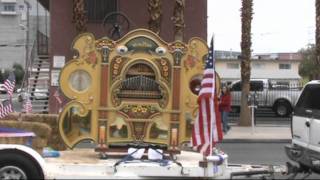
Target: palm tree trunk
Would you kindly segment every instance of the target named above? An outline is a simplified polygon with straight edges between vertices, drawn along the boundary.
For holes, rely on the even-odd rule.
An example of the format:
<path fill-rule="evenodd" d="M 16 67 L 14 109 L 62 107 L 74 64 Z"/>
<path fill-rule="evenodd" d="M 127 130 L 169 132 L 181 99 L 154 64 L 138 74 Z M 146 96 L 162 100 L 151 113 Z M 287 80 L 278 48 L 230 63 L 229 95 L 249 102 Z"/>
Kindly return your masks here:
<path fill-rule="evenodd" d="M 148 10 L 150 15 L 150 19 L 148 23 L 149 27 L 150 30 L 158 34 L 160 33 L 161 27 L 162 12 L 161 10 L 162 4 L 162 0 L 149 0 L 148 3 Z"/>
<path fill-rule="evenodd" d="M 171 18 L 174 24 L 174 36 L 175 40 L 183 41 L 183 37 L 184 31 L 183 31 L 185 27 L 184 15 L 185 5 L 185 0 L 175 0 L 175 3 L 173 17 Z"/>
<path fill-rule="evenodd" d="M 241 76 L 242 84 L 241 105 L 240 118 L 239 125 L 242 126 L 250 126 L 251 124 L 251 120 L 250 111 L 248 107 L 248 100 L 250 84 L 251 66 L 250 68 L 251 59 L 250 61 L 251 55 L 251 25 L 253 10 L 253 0 L 242 0 L 241 19 L 242 27 L 241 48 Z"/>
<path fill-rule="evenodd" d="M 316 60 L 315 58 L 316 63 L 314 63 L 318 66 L 320 66 L 320 0 L 316 0 L 315 2 L 316 12 L 316 32 L 315 36 L 317 37 L 315 37 L 316 43 Z M 320 74 L 318 73 L 315 78 L 318 79 L 320 79 Z M 318 67 L 319 68 L 320 70 L 320 67 Z"/>

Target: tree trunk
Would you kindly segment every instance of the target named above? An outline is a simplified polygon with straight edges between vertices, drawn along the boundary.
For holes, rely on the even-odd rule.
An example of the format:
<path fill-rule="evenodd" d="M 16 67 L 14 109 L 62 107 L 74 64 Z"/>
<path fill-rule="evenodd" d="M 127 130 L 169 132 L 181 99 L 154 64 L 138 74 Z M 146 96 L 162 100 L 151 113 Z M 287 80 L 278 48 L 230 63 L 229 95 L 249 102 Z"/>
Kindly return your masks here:
<path fill-rule="evenodd" d="M 185 26 L 184 16 L 185 4 L 185 0 L 175 0 L 175 3 L 173 17 L 171 18 L 174 24 L 174 36 L 175 40 L 183 41 L 184 30 Z"/>
<path fill-rule="evenodd" d="M 318 67 L 319 70 L 320 68 L 320 0 L 316 0 L 315 2 L 316 12 L 316 32 L 315 37 L 316 35 L 315 39 L 316 43 L 316 60 L 315 58 L 316 63 L 315 63 Z M 319 71 L 315 77 L 318 79 L 320 78 L 320 74 Z"/>
<path fill-rule="evenodd" d="M 149 28 L 152 31 L 158 34 L 160 33 L 161 27 L 162 11 L 161 12 L 162 4 L 162 0 L 149 0 L 148 3 L 148 9 L 150 16 L 150 18 L 148 22 Z"/>
<path fill-rule="evenodd" d="M 253 11 L 252 7 L 253 5 L 253 1 L 251 0 L 242 0 L 241 19 L 242 27 L 241 48 L 241 78 L 242 84 L 241 105 L 240 118 L 239 125 L 242 126 L 250 126 L 251 124 L 251 120 L 250 111 L 248 105 L 248 100 L 250 84 L 251 66 L 250 68 L 251 59 L 250 61 L 251 55 L 251 24 Z"/>

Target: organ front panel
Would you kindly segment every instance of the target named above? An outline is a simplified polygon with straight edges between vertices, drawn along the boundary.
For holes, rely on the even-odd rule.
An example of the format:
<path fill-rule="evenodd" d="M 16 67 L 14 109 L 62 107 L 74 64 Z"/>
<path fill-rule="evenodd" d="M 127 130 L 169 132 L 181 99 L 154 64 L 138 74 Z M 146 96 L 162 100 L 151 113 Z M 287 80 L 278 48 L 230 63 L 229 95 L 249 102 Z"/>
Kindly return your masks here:
<path fill-rule="evenodd" d="M 85 139 L 90 139 L 100 144 L 104 144 L 105 148 L 124 147 L 130 143 L 147 143 L 156 144 L 166 149 L 178 149 L 181 144 L 190 140 L 192 125 L 197 113 L 197 95 L 199 91 L 204 65 L 204 60 L 208 52 L 206 42 L 198 38 L 193 38 L 187 43 L 177 41 L 170 43 L 163 41 L 159 36 L 148 30 L 138 29 L 130 32 L 118 41 L 113 41 L 106 37 L 96 40 L 94 36 L 88 33 L 78 36 L 74 41 L 73 47 L 78 55 L 65 66 L 61 72 L 60 79 L 61 90 L 70 100 L 59 117 L 59 126 L 60 134 L 67 146 L 72 148 L 78 143 Z"/>

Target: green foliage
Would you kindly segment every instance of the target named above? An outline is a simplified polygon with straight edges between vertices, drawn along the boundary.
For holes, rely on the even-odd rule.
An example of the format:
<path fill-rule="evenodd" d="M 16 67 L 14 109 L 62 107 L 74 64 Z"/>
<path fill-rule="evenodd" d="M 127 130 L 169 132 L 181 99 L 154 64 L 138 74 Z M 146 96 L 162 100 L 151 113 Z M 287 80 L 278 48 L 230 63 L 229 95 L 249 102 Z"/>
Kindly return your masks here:
<path fill-rule="evenodd" d="M 320 75 L 320 70 L 316 62 L 316 55 L 315 46 L 314 44 L 310 44 L 307 48 L 302 49 L 299 51 L 302 55 L 303 59 L 299 67 L 299 74 L 303 77 L 307 78 L 310 80 L 314 79 L 319 73 Z"/>
<path fill-rule="evenodd" d="M 20 86 L 22 82 L 24 77 L 25 72 L 22 66 L 22 65 L 16 63 L 13 65 L 13 69 L 5 69 L 4 73 L 1 73 L 0 71 L 0 81 L 1 83 L 5 81 L 8 77 L 10 72 L 13 70 L 14 73 L 16 78 L 16 85 Z"/>
<path fill-rule="evenodd" d="M 21 85 L 22 82 L 24 77 L 25 72 L 22 66 L 22 65 L 15 63 L 13 66 L 14 73 L 16 78 L 16 83 L 17 85 Z"/>

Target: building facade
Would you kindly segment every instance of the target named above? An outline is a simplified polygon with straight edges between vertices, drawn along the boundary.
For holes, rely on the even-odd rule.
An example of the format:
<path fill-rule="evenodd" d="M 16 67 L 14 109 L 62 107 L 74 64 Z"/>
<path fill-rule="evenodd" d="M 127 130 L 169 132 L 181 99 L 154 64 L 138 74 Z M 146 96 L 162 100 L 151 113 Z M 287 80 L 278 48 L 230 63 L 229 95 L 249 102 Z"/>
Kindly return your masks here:
<path fill-rule="evenodd" d="M 78 34 L 75 27 L 75 21 L 73 17 L 74 10 L 73 1 L 59 0 L 39 0 L 40 3 L 50 11 L 50 35 L 49 54 L 51 61 L 51 75 L 59 74 L 60 69 L 53 67 L 55 58 L 66 62 L 74 57 L 75 52 L 71 50 L 72 41 Z M 137 0 L 133 1 L 123 0 L 114 0 L 110 1 L 96 0 L 85 0 L 85 9 L 88 20 L 85 25 L 86 25 L 87 32 L 93 33 L 96 38 L 101 38 L 108 35 L 107 30 L 102 25 L 103 20 L 107 14 L 114 12 L 120 12 L 128 18 L 130 22 L 130 26 L 129 30 L 133 30 L 139 28 L 148 28 L 149 27 L 148 23 L 150 19 L 150 15 L 148 11 L 148 1 L 144 0 Z M 200 0 L 198 1 L 186 1 L 184 12 L 184 19 L 185 27 L 183 31 L 183 39 L 186 43 L 192 37 L 199 37 L 203 39 L 207 38 L 207 0 Z M 167 42 L 174 42 L 174 22 L 171 20 L 174 12 L 174 5 L 175 1 L 169 0 L 163 0 L 161 8 L 162 13 L 159 36 Z M 54 98 L 50 98 L 49 107 L 49 113 L 57 113 L 59 108 L 58 107 L 57 102 Z M 51 76 L 51 83 L 50 94 L 53 94 L 58 88 L 57 83 L 55 83 Z"/>
<path fill-rule="evenodd" d="M 302 60 L 302 56 L 297 53 L 273 53 L 271 54 L 261 54 L 253 55 L 251 65 L 251 78 L 254 79 L 270 79 L 273 84 L 284 84 L 294 86 L 300 83 L 301 79 L 299 72 L 299 65 Z M 240 52 L 232 52 L 236 55 L 231 56 L 229 52 L 225 51 L 225 53 L 219 52 L 218 54 L 217 52 L 216 69 L 220 76 L 223 82 L 231 83 L 233 81 L 241 79 L 241 63 L 239 58 Z"/>
<path fill-rule="evenodd" d="M 26 54 L 30 55 L 31 50 L 36 38 L 37 29 L 45 33 L 47 27 L 45 22 L 49 19 L 46 16 L 46 10 L 35 0 L 0 0 L 0 52 L 1 56 L 0 57 L 1 71 L 12 68 L 14 63 L 21 64 L 24 68 L 26 64 Z M 29 5 L 29 17 L 27 12 Z M 27 48 L 29 52 L 26 53 Z"/>

